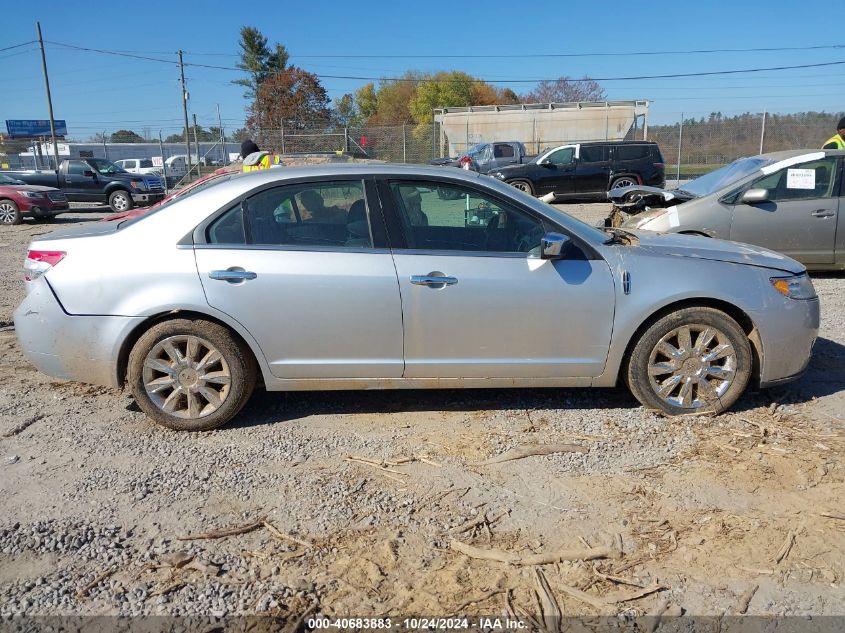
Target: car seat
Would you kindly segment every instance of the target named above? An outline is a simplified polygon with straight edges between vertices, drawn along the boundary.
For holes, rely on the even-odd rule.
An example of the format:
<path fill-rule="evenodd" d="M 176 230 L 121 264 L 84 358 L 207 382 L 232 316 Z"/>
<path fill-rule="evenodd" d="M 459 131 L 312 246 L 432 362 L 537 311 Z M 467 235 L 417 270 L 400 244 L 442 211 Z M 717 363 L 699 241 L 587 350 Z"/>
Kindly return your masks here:
<path fill-rule="evenodd" d="M 348 213 L 346 226 L 347 238 L 344 246 L 351 247 L 367 247 L 371 246 L 371 241 L 369 227 L 367 219 L 366 205 L 363 199 L 358 199 L 351 206 Z"/>

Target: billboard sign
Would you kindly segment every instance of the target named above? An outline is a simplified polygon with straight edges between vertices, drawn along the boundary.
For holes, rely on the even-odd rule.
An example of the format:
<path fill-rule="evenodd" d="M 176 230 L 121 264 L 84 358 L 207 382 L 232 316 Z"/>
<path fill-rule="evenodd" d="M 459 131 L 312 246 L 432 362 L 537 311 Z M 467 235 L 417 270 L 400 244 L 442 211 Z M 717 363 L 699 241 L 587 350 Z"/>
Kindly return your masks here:
<path fill-rule="evenodd" d="M 29 138 L 41 136 L 50 136 L 50 120 L 6 120 L 6 126 L 8 134 L 10 138 Z M 66 120 L 54 120 L 55 126 L 55 132 L 57 136 L 67 136 L 67 131 Z"/>

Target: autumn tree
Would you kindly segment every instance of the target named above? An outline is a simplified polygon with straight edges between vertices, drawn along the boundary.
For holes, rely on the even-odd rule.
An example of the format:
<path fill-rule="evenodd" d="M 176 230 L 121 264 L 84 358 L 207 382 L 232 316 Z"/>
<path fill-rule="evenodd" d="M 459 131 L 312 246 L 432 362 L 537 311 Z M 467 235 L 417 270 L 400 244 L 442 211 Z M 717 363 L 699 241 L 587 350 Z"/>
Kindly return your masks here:
<path fill-rule="evenodd" d="M 440 72 L 428 78 L 420 84 L 410 105 L 411 110 L 414 120 L 418 125 L 432 122 L 434 108 L 469 106 L 473 104 L 475 80 L 468 74 L 458 71 L 451 72 Z"/>
<path fill-rule="evenodd" d="M 606 94 L 603 88 L 595 81 L 587 77 L 580 79 L 573 79 L 567 76 L 563 76 L 553 81 L 544 80 L 538 83 L 534 90 L 522 96 L 522 102 L 544 103 L 585 102 L 606 101 Z"/>
<path fill-rule="evenodd" d="M 369 83 L 356 90 L 354 97 L 356 107 L 359 115 L 364 122 L 375 116 L 378 111 L 378 101 L 376 89 L 373 83 Z"/>
<path fill-rule="evenodd" d="M 274 50 L 270 50 L 267 39 L 257 28 L 245 26 L 240 29 L 240 60 L 237 67 L 249 73 L 249 78 L 233 80 L 232 83 L 246 88 L 244 95 L 246 99 L 254 99 L 261 84 L 265 79 L 273 74 L 285 70 L 290 59 L 286 47 L 276 42 Z"/>
<path fill-rule="evenodd" d="M 115 143 L 142 143 L 145 139 L 133 131 L 123 129 L 125 130 L 119 130 L 110 135 L 110 142 Z"/>
<path fill-rule="evenodd" d="M 326 91 L 317 76 L 293 65 L 284 70 L 269 76 L 259 86 L 254 103 L 249 109 L 247 127 L 257 142 L 274 146 L 280 143 L 282 125 L 287 130 L 305 127 L 308 124 L 328 122 L 330 118 L 329 99 Z"/>
<path fill-rule="evenodd" d="M 356 122 L 358 117 L 358 113 L 354 98 L 352 94 L 347 93 L 337 100 L 332 111 L 332 118 L 334 123 L 341 127 L 345 127 Z"/>

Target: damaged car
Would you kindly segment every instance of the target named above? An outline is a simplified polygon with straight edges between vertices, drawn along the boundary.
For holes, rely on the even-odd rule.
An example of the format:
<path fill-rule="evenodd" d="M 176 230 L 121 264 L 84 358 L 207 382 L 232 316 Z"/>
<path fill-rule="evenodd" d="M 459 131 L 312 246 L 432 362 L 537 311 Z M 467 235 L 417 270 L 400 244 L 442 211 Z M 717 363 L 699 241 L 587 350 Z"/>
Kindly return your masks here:
<path fill-rule="evenodd" d="M 784 254 L 800 262 L 812 270 L 845 270 L 845 230 L 843 226 L 842 181 L 844 150 L 791 150 L 743 158 L 670 191 L 648 187 L 628 187 L 612 190 L 607 194 L 615 206 L 615 213 L 624 219 L 620 223 L 611 215 L 611 223 L 630 229 L 689 234 L 730 240 L 762 246 Z"/>

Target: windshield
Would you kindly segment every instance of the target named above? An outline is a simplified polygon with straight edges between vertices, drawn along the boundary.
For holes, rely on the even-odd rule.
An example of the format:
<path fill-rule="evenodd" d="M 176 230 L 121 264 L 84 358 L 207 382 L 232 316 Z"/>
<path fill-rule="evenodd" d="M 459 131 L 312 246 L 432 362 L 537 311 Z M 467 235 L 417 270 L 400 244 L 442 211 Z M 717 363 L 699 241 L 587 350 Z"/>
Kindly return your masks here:
<path fill-rule="evenodd" d="M 98 173 L 106 175 L 117 173 L 127 173 L 124 169 L 109 161 L 104 159 L 88 159 L 88 164 L 95 168 Z"/>
<path fill-rule="evenodd" d="M 765 166 L 774 162 L 771 158 L 760 156 L 741 158 L 723 167 L 691 181 L 678 190 L 692 194 L 697 197 L 705 196 L 722 189 L 750 175 Z"/>
<path fill-rule="evenodd" d="M 0 185 L 15 185 L 24 184 L 22 181 L 12 178 L 3 174 L 0 174 Z"/>

